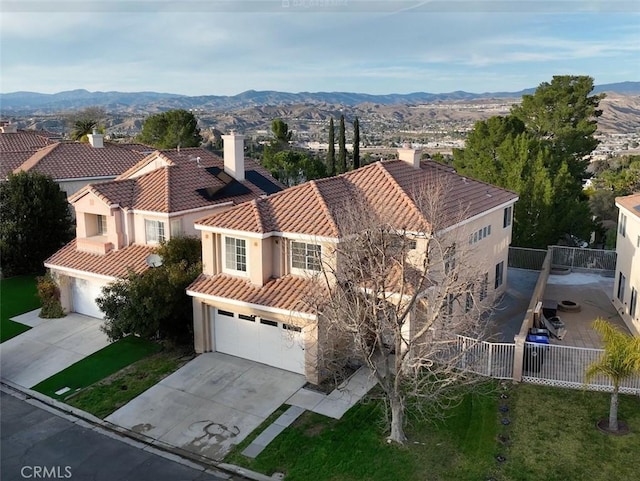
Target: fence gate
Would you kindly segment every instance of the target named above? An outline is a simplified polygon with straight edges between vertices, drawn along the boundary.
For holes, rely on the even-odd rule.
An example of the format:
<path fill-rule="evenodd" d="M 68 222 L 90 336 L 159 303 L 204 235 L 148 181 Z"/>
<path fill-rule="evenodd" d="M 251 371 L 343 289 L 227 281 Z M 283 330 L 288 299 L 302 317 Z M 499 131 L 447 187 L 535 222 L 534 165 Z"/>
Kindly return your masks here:
<path fill-rule="evenodd" d="M 464 370 L 485 376 L 501 379 L 513 379 L 513 362 L 515 351 L 515 344 L 511 343 L 494 343 L 485 341 L 481 341 L 471 338 L 463 336 L 458 336 L 459 367 Z"/>

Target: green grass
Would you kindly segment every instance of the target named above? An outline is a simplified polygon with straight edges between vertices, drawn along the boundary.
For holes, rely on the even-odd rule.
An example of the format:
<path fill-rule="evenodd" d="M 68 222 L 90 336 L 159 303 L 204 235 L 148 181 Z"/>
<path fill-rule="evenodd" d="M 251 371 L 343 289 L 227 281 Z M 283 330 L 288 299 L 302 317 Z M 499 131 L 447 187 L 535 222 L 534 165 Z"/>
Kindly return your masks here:
<path fill-rule="evenodd" d="M 84 388 L 116 372 L 132 363 L 148 356 L 162 349 L 158 344 L 133 336 L 129 336 L 107 346 L 72 365 L 62 371 L 43 381 L 32 388 L 41 393 L 56 399 L 64 399 L 79 389 Z M 60 396 L 54 393 L 64 387 L 68 387 L 72 390 Z"/>
<path fill-rule="evenodd" d="M 608 415 L 609 394 L 560 389 L 522 384 L 508 389 L 508 399 L 500 400 L 498 390 L 490 395 L 471 395 L 451 411 L 445 420 L 437 423 L 411 421 L 406 431 L 410 441 L 404 446 L 387 445 L 381 421 L 383 413 L 380 402 L 369 400 L 354 407 L 340 421 L 307 412 L 279 436 L 254 460 L 245 457 L 240 453 L 260 429 L 233 450 L 224 460 L 270 475 L 274 472 L 285 472 L 287 481 L 314 479 L 320 481 L 390 480 L 471 481 L 490 479 L 501 481 L 553 481 L 557 480 L 622 481 L 638 479 L 637 456 L 640 451 L 640 398 L 631 396 L 621 396 L 620 418 L 626 421 L 631 429 L 631 435 L 615 437 L 603 434 L 595 428 L 596 421 Z M 503 414 L 497 408 L 503 403 L 510 410 Z M 495 458 L 499 454 L 507 458 L 505 463 L 498 463 Z M 504 445 L 497 439 L 505 435 L 509 441 Z M 505 426 L 500 421 L 507 417 L 511 423 Z"/>
<path fill-rule="evenodd" d="M 435 424 L 424 422 L 413 422 L 407 433 L 412 441 L 404 446 L 387 445 L 385 441 L 384 427 L 382 423 L 383 409 L 378 401 L 370 400 L 353 408 L 340 420 L 335 420 L 306 411 L 291 427 L 286 430 L 253 461 L 240 454 L 250 439 L 237 446 L 225 460 L 268 474 L 278 471 L 287 473 L 286 480 L 391 480 L 484 479 L 495 465 L 497 417 L 497 401 L 495 396 L 468 396 L 445 421 Z"/>
<path fill-rule="evenodd" d="M 163 378 L 175 371 L 189 360 L 191 356 L 185 356 L 183 351 L 162 351 L 136 362 L 101 381 L 85 389 L 65 400 L 66 403 L 93 414 L 98 417 L 104 418 L 140 394 L 159 382 Z"/>
<path fill-rule="evenodd" d="M 599 419 L 608 417 L 610 394 L 526 385 L 520 385 L 514 393 L 512 416 L 514 422 L 508 431 L 513 442 L 506 455 L 508 459 L 503 468 L 506 480 L 531 481 L 543 479 L 549 481 L 575 479 L 587 479 L 591 481 L 623 481 L 640 479 L 637 462 L 640 451 L 640 398 L 631 396 L 621 396 L 619 418 L 629 425 L 631 433 L 624 436 L 612 436 L 599 432 L 594 425 Z"/>
<path fill-rule="evenodd" d="M 3 342 L 22 333 L 31 327 L 9 320 L 13 317 L 38 308 L 40 307 L 40 301 L 37 294 L 35 275 L 28 276 L 19 276 L 0 280 L 0 342 Z"/>

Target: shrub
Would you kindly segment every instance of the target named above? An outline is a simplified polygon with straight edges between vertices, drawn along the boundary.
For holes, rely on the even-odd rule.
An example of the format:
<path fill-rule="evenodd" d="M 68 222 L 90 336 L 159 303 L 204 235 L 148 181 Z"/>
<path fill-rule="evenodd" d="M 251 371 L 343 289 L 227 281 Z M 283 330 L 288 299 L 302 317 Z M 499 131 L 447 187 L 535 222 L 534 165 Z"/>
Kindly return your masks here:
<path fill-rule="evenodd" d="M 55 281 L 49 271 L 43 276 L 37 277 L 37 289 L 42 305 L 41 311 L 39 317 L 48 319 L 64 317 L 66 315 L 62 307 L 60 300 L 60 291 Z"/>

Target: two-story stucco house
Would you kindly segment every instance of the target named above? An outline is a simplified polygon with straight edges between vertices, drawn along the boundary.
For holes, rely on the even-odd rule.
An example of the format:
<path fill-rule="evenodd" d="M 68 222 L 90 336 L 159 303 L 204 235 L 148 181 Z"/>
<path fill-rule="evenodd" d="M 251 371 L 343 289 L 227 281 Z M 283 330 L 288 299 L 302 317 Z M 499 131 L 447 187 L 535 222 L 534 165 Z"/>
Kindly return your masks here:
<path fill-rule="evenodd" d="M 244 158 L 244 137 L 233 134 L 225 137 L 224 160 L 202 148 L 156 151 L 147 156 L 114 180 L 85 186 L 69 198 L 76 215 L 76 238 L 44 262 L 59 283 L 63 308 L 67 311 L 77 312 L 95 317 L 104 317 L 94 300 L 101 295 L 101 288 L 116 279 L 126 275 L 129 269 L 139 273 L 150 267 L 147 260 L 154 247 L 175 235 L 195 235 L 194 220 L 208 214 L 224 211 L 239 203 L 280 191 L 282 186 L 253 160 Z"/>
<path fill-rule="evenodd" d="M 638 292 L 640 288 L 640 260 L 637 255 L 640 251 L 640 192 L 632 195 L 616 198 L 616 205 L 619 209 L 618 229 L 616 247 L 617 256 L 614 289 L 612 297 L 613 303 L 631 332 L 640 336 L 640 306 L 638 302 Z"/>
<path fill-rule="evenodd" d="M 399 151 L 399 159 L 374 163 L 340 176 L 308 182 L 197 221 L 196 228 L 201 231 L 203 246 L 203 273 L 187 290 L 193 298 L 195 345 L 196 352 L 218 351 L 303 374 L 312 382 L 318 382 L 318 355 L 317 312 L 305 301 L 310 289 L 318 289 L 312 277 L 321 270 L 321 262 L 340 263 L 337 259 L 326 259 L 342 239 L 337 214 L 354 193 L 374 209 L 386 209 L 396 214 L 399 223 L 407 224 L 407 228 L 429 222 L 416 205 L 417 187 L 438 178 L 449 186 L 446 204 L 451 211 L 464 208 L 463 220 L 455 220 L 452 214 L 446 229 L 463 229 L 464 238 L 474 250 L 479 265 L 487 266 L 479 295 L 480 299 L 491 298 L 505 290 L 508 249 L 511 238 L 513 205 L 517 199 L 516 194 L 481 182 L 461 177 L 453 169 L 434 162 L 419 160 L 419 151 L 404 149 Z"/>

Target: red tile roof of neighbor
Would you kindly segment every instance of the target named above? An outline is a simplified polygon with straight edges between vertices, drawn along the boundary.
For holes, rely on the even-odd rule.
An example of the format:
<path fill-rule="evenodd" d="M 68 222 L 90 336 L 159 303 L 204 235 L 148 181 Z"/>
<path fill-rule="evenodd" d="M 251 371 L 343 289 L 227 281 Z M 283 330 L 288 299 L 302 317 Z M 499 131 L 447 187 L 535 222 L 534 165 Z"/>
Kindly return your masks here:
<path fill-rule="evenodd" d="M 289 275 L 275 279 L 270 279 L 262 288 L 251 284 L 248 280 L 223 274 L 212 276 L 202 274 L 186 289 L 201 294 L 225 298 L 268 307 L 298 312 L 311 313 L 316 312 L 305 300 L 305 296 L 311 289 L 316 288 L 314 283 L 309 279 Z"/>
<path fill-rule="evenodd" d="M 55 134 L 43 131 L 20 130 L 15 133 L 0 133 L 0 177 L 4 178 L 32 156 L 37 150 L 57 142 L 54 138 Z"/>
<path fill-rule="evenodd" d="M 629 211 L 636 216 L 640 218 L 640 193 L 636 193 L 634 194 L 622 197 L 618 197 L 615 199 L 617 203 Z"/>
<path fill-rule="evenodd" d="M 345 205 L 355 199 L 361 199 L 379 216 L 394 220 L 398 227 L 413 231 L 422 231 L 430 221 L 423 214 L 419 204 L 427 198 L 426 192 L 430 189 L 441 188 L 445 196 L 439 228 L 450 226 L 517 198 L 513 192 L 458 175 L 452 168 L 431 161 L 421 162 L 419 170 L 400 160 L 377 162 L 340 176 L 312 181 L 288 189 L 265 198 L 257 199 L 219 214 L 213 214 L 196 222 L 202 226 L 258 233 L 282 232 L 329 237 L 339 237 L 339 216 Z"/>
<path fill-rule="evenodd" d="M 236 182 L 220 173 L 225 165 L 223 159 L 202 148 L 187 148 L 189 149 L 159 151 L 150 155 L 114 180 L 102 183 L 89 185 L 70 197 L 72 202 L 88 192 L 92 192 L 109 204 L 117 204 L 124 208 L 165 213 L 177 212 L 231 202 L 238 204 L 268 194 L 262 187 L 247 180 Z M 255 171 L 278 189 L 283 188 L 269 173 L 253 160 L 245 158 L 245 171 Z M 140 168 L 160 157 L 167 165 L 133 178 L 127 178 L 135 174 Z"/>
<path fill-rule="evenodd" d="M 115 177 L 130 168 L 145 157 L 143 153 L 115 144 L 105 143 L 103 148 L 94 148 L 89 143 L 71 142 L 58 142 L 45 147 L 36 152 L 14 171 L 36 171 L 50 176 L 57 180 L 68 179 Z"/>
<path fill-rule="evenodd" d="M 145 261 L 148 255 L 151 254 L 154 248 L 149 246 L 134 245 L 118 250 L 113 250 L 103 255 L 79 251 L 76 248 L 76 241 L 73 240 L 46 260 L 45 266 L 71 269 L 104 276 L 115 277 L 122 277 L 126 275 L 130 269 L 138 273 L 145 271 L 148 267 Z"/>

